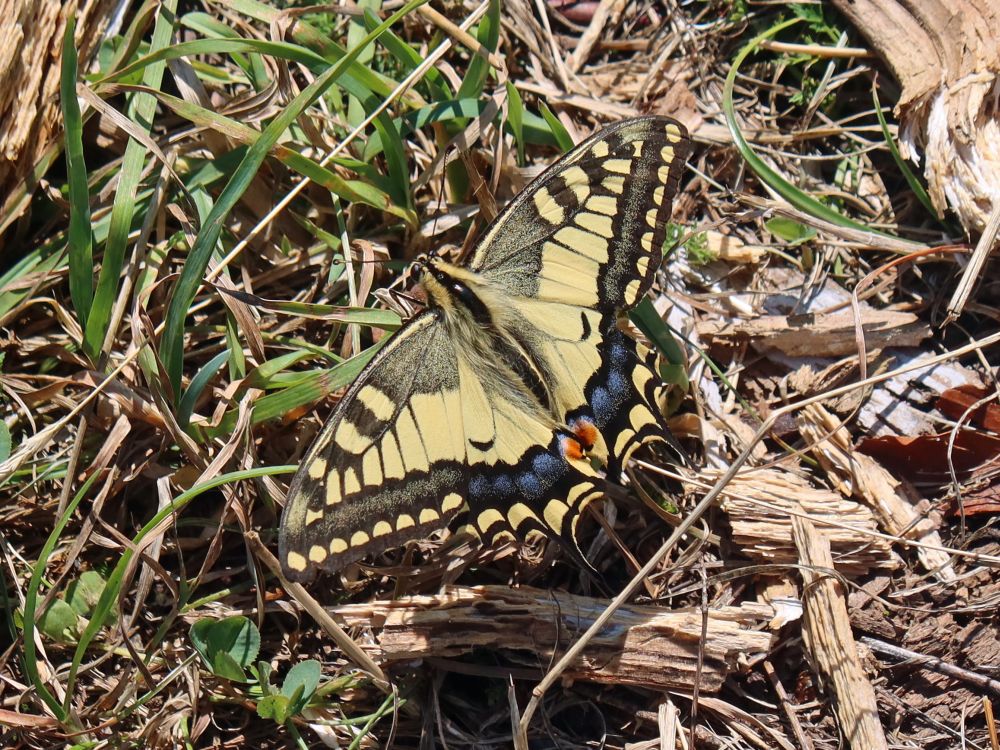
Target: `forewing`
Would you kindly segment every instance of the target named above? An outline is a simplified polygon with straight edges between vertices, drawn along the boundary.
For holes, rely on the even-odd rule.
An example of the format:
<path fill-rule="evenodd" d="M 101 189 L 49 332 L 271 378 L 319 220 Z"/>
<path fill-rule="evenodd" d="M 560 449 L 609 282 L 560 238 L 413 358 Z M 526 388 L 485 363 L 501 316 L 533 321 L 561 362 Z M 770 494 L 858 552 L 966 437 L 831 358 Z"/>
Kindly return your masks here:
<path fill-rule="evenodd" d="M 554 301 L 604 311 L 633 306 L 651 285 L 662 255 L 672 201 L 691 144 L 683 126 L 668 118 L 651 116 L 622 121 L 585 140 L 532 182 L 496 219 L 475 249 L 469 266 L 511 295 Z"/>

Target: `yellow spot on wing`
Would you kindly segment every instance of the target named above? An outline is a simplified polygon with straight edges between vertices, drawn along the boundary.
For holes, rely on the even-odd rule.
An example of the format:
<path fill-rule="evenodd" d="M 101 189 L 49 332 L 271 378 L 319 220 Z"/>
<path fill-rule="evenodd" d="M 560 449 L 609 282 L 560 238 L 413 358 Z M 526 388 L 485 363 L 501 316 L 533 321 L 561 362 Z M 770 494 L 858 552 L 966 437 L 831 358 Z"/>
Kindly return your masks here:
<path fill-rule="evenodd" d="M 512 527 L 518 530 L 523 522 L 530 521 L 537 521 L 538 519 L 536 515 L 527 504 L 517 502 L 513 504 L 507 512 L 508 521 Z"/>
<path fill-rule="evenodd" d="M 340 476 L 338 471 L 334 470 L 327 475 L 326 482 L 326 497 L 325 499 L 326 505 L 334 505 L 342 501 L 342 495 L 340 489 Z"/>
<path fill-rule="evenodd" d="M 637 404 L 630 410 L 630 420 L 632 425 L 637 431 L 650 424 L 656 424 L 655 417 L 645 405 Z"/>
<path fill-rule="evenodd" d="M 381 421 L 385 422 L 390 420 L 394 415 L 396 410 L 395 405 L 388 395 L 382 391 L 371 385 L 367 385 L 358 392 L 358 399 Z"/>
<path fill-rule="evenodd" d="M 324 516 L 324 512 L 321 510 L 317 510 L 307 509 L 305 517 L 305 524 L 308 526 L 312 524 Z"/>
<path fill-rule="evenodd" d="M 669 164 L 674 161 L 675 155 L 674 148 L 671 146 L 665 146 L 661 148 L 661 158 L 665 163 Z"/>
<path fill-rule="evenodd" d="M 320 479 L 326 471 L 327 461 L 321 458 L 315 458 L 308 468 L 308 476 L 313 479 L 316 480 Z"/>
<path fill-rule="evenodd" d="M 605 141 L 598 141 L 592 146 L 591 152 L 595 157 L 600 158 L 606 157 L 609 152 L 609 144 Z"/>
<path fill-rule="evenodd" d="M 313 545 L 309 551 L 309 560 L 318 563 L 322 562 L 327 556 L 327 550 L 320 545 Z"/>
<path fill-rule="evenodd" d="M 363 483 L 367 486 L 378 486 L 382 484 L 382 471 L 378 448 L 374 445 L 363 455 L 362 464 Z"/>
<path fill-rule="evenodd" d="M 629 429 L 625 429 L 620 432 L 615 441 L 614 454 L 615 456 L 620 457 L 624 456 L 629 445 L 629 444 L 635 436 L 635 432 Z"/>
<path fill-rule="evenodd" d="M 392 431 L 387 431 L 384 435 L 380 447 L 381 447 L 384 475 L 386 479 L 401 479 L 405 477 L 405 471 L 401 457 L 398 443 Z"/>
<path fill-rule="evenodd" d="M 407 514 L 400 514 L 396 520 L 396 530 L 400 531 L 406 528 L 414 527 L 415 523 L 413 517 Z"/>
<path fill-rule="evenodd" d="M 503 522 L 503 515 L 495 509 L 490 508 L 481 512 L 476 520 L 476 524 L 480 530 L 484 534 L 495 524 Z"/>
<path fill-rule="evenodd" d="M 396 420 L 395 429 L 401 451 L 403 464 L 409 470 L 427 470 L 428 460 L 419 431 L 415 422 L 410 407 L 401 409 Z"/>
<path fill-rule="evenodd" d="M 463 505 L 464 501 L 463 497 L 457 493 L 451 493 L 446 495 L 442 502 L 442 509 L 444 513 L 446 513 L 459 508 Z"/>
<path fill-rule="evenodd" d="M 355 454 L 362 454 L 371 444 L 371 440 L 359 432 L 354 424 L 349 419 L 345 418 L 338 425 L 335 439 L 338 446 L 344 450 L 348 451 Z"/>
<path fill-rule="evenodd" d="M 348 548 L 348 544 L 341 538 L 332 538 L 329 543 L 329 549 L 331 554 L 339 554 L 345 552 Z"/>
<path fill-rule="evenodd" d="M 561 176 L 568 189 L 572 192 L 578 201 L 582 203 L 590 193 L 590 179 L 586 172 L 578 166 L 573 166 L 563 171 Z"/>
<path fill-rule="evenodd" d="M 374 537 L 384 536 L 390 534 L 393 530 L 391 525 L 385 521 L 379 521 L 374 525 L 372 535 Z"/>
<path fill-rule="evenodd" d="M 357 475 L 353 467 L 348 467 L 343 474 L 344 478 L 344 496 L 350 496 L 359 492 L 360 492 L 361 488 Z"/>
<path fill-rule="evenodd" d="M 557 533 L 561 533 L 564 518 L 570 507 L 560 500 L 556 499 L 552 499 L 547 504 L 543 512 L 543 516 L 546 523 L 549 527 Z"/>
<path fill-rule="evenodd" d="M 355 531 L 350 538 L 350 545 L 353 547 L 362 546 L 370 541 L 369 535 L 363 531 Z"/>
<path fill-rule="evenodd" d="M 555 233 L 554 239 L 576 252 L 600 263 L 608 262 L 608 240 L 588 231 L 572 226 L 567 226 Z M 552 243 L 546 243 L 546 247 Z"/>
<path fill-rule="evenodd" d="M 580 226 L 587 231 L 601 236 L 605 238 L 611 238 L 614 234 L 611 217 L 601 214 L 597 214 L 586 211 L 581 211 L 574 217 L 574 221 Z M 607 255 L 605 248 L 605 256 Z"/>
<path fill-rule="evenodd" d="M 617 212 L 617 202 L 614 197 L 605 195 L 594 195 L 587 199 L 585 206 L 588 210 L 609 216 L 614 216 Z"/>
<path fill-rule="evenodd" d="M 436 511 L 430 508 L 424 508 L 419 515 L 419 522 L 422 524 L 439 520 L 440 516 Z"/>
<path fill-rule="evenodd" d="M 541 188 L 533 195 L 533 200 L 539 217 L 548 223 L 554 225 L 561 225 L 565 220 L 565 209 L 555 201 L 549 191 L 545 188 Z"/>
<path fill-rule="evenodd" d="M 615 194 L 622 194 L 624 191 L 624 177 L 617 175 L 609 175 L 602 180 L 601 184 L 604 189 Z"/>
<path fill-rule="evenodd" d="M 304 571 L 307 566 L 307 559 L 302 555 L 296 552 L 289 552 L 286 557 L 285 561 L 288 568 L 298 571 Z"/>
<path fill-rule="evenodd" d="M 633 162 L 627 159 L 608 159 L 603 162 L 603 166 L 606 170 L 617 174 L 626 175 L 630 174 L 632 168 Z"/>
<path fill-rule="evenodd" d="M 626 306 L 630 307 L 634 305 L 637 300 L 641 285 L 640 280 L 633 280 L 626 286 L 625 295 L 624 294 Z"/>
<path fill-rule="evenodd" d="M 414 394 L 410 402 L 410 410 L 416 423 L 429 463 L 455 458 L 450 434 L 453 429 L 449 421 L 443 393 Z M 455 427 L 456 431 L 461 427 Z"/>

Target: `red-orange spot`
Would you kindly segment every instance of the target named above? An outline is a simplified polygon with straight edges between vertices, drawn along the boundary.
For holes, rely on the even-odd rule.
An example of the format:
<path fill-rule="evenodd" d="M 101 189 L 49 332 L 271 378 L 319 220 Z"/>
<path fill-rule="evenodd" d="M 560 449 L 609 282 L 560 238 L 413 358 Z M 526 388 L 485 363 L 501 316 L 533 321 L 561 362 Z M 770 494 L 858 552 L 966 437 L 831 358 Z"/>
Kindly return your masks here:
<path fill-rule="evenodd" d="M 584 455 L 582 447 L 578 441 L 572 437 L 568 436 L 563 436 L 560 440 L 560 445 L 563 456 L 568 459 L 573 460 L 580 460 Z"/>
<path fill-rule="evenodd" d="M 575 421 L 572 427 L 573 434 L 578 438 L 580 442 L 584 447 L 589 449 L 595 444 L 598 434 L 597 430 L 594 424 L 588 420 L 580 419 Z"/>

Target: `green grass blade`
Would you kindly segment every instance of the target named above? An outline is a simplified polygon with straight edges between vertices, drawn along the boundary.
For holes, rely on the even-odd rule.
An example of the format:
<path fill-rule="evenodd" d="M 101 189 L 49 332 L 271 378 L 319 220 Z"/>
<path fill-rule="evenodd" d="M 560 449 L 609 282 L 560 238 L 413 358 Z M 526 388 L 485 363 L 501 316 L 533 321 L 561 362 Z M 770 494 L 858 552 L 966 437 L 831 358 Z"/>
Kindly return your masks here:
<path fill-rule="evenodd" d="M 184 324 L 188 309 L 202 281 L 210 258 L 221 235 L 225 220 L 254 177 L 262 162 L 278 139 L 303 111 L 341 78 L 363 48 L 374 41 L 385 27 L 387 28 L 427 0 L 411 0 L 376 29 L 365 37 L 364 42 L 319 76 L 266 127 L 256 142 L 249 148 L 245 157 L 215 203 L 190 252 L 169 304 L 161 345 L 163 362 L 175 394 L 179 393 L 182 373 Z"/>
<path fill-rule="evenodd" d="M 85 325 L 84 350 L 92 358 L 97 359 L 108 333 L 113 309 L 119 294 L 121 273 L 125 260 L 129 234 L 136 208 L 136 194 L 147 156 L 147 147 L 133 138 L 129 137 L 119 176 L 102 263 L 90 313 Z M 153 51 L 169 46 L 173 32 L 173 20 L 176 16 L 177 0 L 165 0 L 157 16 L 150 46 Z M 137 127 L 145 133 L 150 132 L 157 103 L 155 97 L 147 93 L 137 93 L 131 103 L 132 117 Z M 155 90 L 161 85 L 165 62 L 158 62 L 147 67 L 143 72 L 143 85 Z"/>
<path fill-rule="evenodd" d="M 524 108 L 519 92 L 512 82 L 506 81 L 506 87 L 508 98 L 508 115 L 510 127 L 514 136 L 517 152 L 517 162 L 518 166 L 524 166 L 525 154 L 525 146 L 523 134 L 523 126 Z"/>
<path fill-rule="evenodd" d="M 40 588 L 46 564 L 57 544 L 62 533 L 77 507 L 101 473 L 94 472 L 84 483 L 71 499 L 62 515 L 58 520 L 38 555 L 25 595 L 23 618 L 24 622 L 24 661 L 23 665 L 24 671 L 39 696 L 53 712 L 60 722 L 66 722 L 69 713 L 49 691 L 40 677 L 37 667 L 37 654 L 35 644 L 35 627 L 37 607 L 40 597 Z"/>
<path fill-rule="evenodd" d="M 180 427 L 186 430 L 198 399 L 211 380 L 219 370 L 230 358 L 231 350 L 227 349 L 218 354 L 200 368 L 191 381 L 181 398 L 178 405 L 176 419 Z"/>
<path fill-rule="evenodd" d="M 475 54 L 469 64 L 458 93 L 458 98 L 477 98 L 483 93 L 486 82 L 492 68 L 489 62 L 480 55 Z M 476 33 L 477 40 L 491 53 L 496 52 L 499 39 L 501 1 L 497 0 L 490 0 L 488 9 L 478 25 Z"/>
<path fill-rule="evenodd" d="M 68 232 L 69 280 L 70 295 L 81 326 L 86 326 L 93 301 L 93 281 L 94 267 L 89 188 L 82 139 L 83 119 L 76 92 L 78 64 L 74 43 L 75 19 L 70 17 L 63 39 L 60 92 L 65 132 L 65 150 L 70 211 Z"/>
<path fill-rule="evenodd" d="M 919 179 L 910 168 L 909 164 L 903 159 L 889 130 L 888 124 L 883 114 L 877 91 L 873 82 L 872 94 L 875 111 L 878 120 L 886 143 L 895 162 L 903 175 L 911 190 L 930 215 L 940 222 L 943 218 L 933 204 L 925 188 Z"/>
<path fill-rule="evenodd" d="M 575 145 L 572 138 L 564 126 L 544 102 L 540 102 L 540 109 L 545 122 L 548 126 L 559 147 L 564 153 L 570 151 Z"/>
<path fill-rule="evenodd" d="M 742 48 L 735 58 L 725 81 L 722 104 L 727 124 L 737 149 L 750 167 L 760 179 L 796 208 L 815 217 L 839 226 L 888 238 L 900 239 L 893 235 L 879 231 L 858 223 L 835 211 L 798 188 L 769 166 L 755 154 L 739 129 L 733 99 L 735 81 L 740 67 L 747 57 L 756 50 L 760 42 L 797 23 L 801 19 L 790 19 L 774 26 L 755 37 Z"/>

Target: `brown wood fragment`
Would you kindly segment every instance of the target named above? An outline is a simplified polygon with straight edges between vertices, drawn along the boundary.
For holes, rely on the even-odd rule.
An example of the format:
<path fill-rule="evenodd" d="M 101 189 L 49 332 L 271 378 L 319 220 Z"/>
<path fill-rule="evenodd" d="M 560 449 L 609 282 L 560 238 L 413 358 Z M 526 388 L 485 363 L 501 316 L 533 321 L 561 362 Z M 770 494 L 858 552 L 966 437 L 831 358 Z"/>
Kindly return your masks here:
<path fill-rule="evenodd" d="M 804 407 L 800 415 L 799 426 L 802 437 L 812 444 L 811 450 L 835 488 L 845 496 L 852 496 L 862 501 L 875 511 L 881 525 L 888 533 L 943 548 L 943 543 L 932 520 L 921 515 L 904 493 L 901 483 L 871 457 L 854 451 L 847 431 L 836 417 L 818 403 Z M 951 557 L 944 550 L 921 547 L 917 551 L 918 557 L 926 569 L 934 571 L 940 580 L 949 581 L 955 580 L 956 574 L 949 561 Z"/>
<path fill-rule="evenodd" d="M 713 342 L 732 345 L 748 342 L 761 351 L 775 350 L 790 356 L 810 356 L 817 357 L 842 356 L 857 352 L 855 317 L 852 311 L 847 310 L 828 315 L 814 315 L 810 314 L 794 316 L 768 315 L 753 319 L 734 322 L 703 321 L 696 326 L 699 335 Z M 890 345 L 896 347 L 915 346 L 931 335 L 930 327 L 913 313 L 864 309 L 861 317 L 868 349 L 879 349 Z"/>
<path fill-rule="evenodd" d="M 833 570 L 834 564 L 829 543 L 811 522 L 795 516 L 792 520 L 795 543 L 798 549 L 804 586 L 803 605 L 803 644 L 822 688 L 829 693 L 843 733 L 851 747 L 860 750 L 887 750 L 888 746 L 880 721 L 874 690 L 863 670 L 851 628 L 842 585 L 822 569 Z"/>
<path fill-rule="evenodd" d="M 806 512 L 817 521 L 820 532 L 835 551 L 836 569 L 846 574 L 861 575 L 874 568 L 895 569 L 901 564 L 888 541 L 875 535 L 877 531 L 876 520 L 869 509 L 830 490 L 813 486 L 797 475 L 776 469 L 748 471 L 739 475 L 726 488 L 720 507 L 727 515 L 732 530 L 731 541 L 745 555 L 759 562 L 785 564 L 795 563 L 797 556 L 791 533 L 792 513 Z"/>
<path fill-rule="evenodd" d="M 390 601 L 345 605 L 331 611 L 348 625 L 373 627 L 378 633 L 368 648 L 374 657 L 384 662 L 408 661 L 431 657 L 453 657 L 479 648 L 532 652 L 540 672 L 599 616 L 608 603 L 604 600 L 539 589 L 499 586 L 448 587 L 439 595 L 412 596 Z M 707 637 L 702 641 L 702 613 L 697 610 L 671 610 L 654 606 L 626 606 L 618 609 L 607 628 L 590 642 L 579 662 L 565 672 L 567 678 L 610 684 L 627 684 L 659 690 L 692 690 L 701 653 L 700 692 L 717 693 L 726 676 L 767 653 L 772 636 L 755 628 L 772 617 L 774 611 L 766 605 L 747 603 L 740 606 L 711 609 L 707 615 Z"/>

